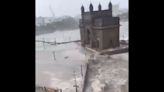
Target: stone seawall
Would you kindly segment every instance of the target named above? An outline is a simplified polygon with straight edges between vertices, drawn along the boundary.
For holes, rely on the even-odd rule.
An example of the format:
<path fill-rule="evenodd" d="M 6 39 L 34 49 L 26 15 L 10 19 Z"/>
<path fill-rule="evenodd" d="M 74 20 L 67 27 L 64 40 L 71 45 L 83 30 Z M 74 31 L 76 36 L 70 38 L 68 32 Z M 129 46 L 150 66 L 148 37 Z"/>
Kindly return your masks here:
<path fill-rule="evenodd" d="M 86 63 L 85 66 L 83 74 L 84 74 L 83 77 L 82 81 L 83 79 L 82 83 L 83 81 L 82 86 L 82 92 L 84 92 L 86 87 L 87 78 L 88 72 L 88 63 Z"/>
<path fill-rule="evenodd" d="M 118 54 L 128 52 L 128 47 L 124 48 L 111 51 L 101 52 L 100 55 L 108 54 L 109 55 Z"/>

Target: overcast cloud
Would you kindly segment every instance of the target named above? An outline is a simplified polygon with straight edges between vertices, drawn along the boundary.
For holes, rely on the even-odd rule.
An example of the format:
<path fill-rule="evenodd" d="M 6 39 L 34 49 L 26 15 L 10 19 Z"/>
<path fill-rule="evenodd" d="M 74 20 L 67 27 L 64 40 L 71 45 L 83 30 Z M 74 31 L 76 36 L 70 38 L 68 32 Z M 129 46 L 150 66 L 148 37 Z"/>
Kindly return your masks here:
<path fill-rule="evenodd" d="M 88 7 L 91 1 L 94 7 L 94 10 L 97 10 L 97 7 L 99 3 L 100 2 L 102 6 L 102 9 L 107 9 L 108 5 L 108 4 L 110 0 L 35 0 L 36 4 L 36 16 L 39 17 L 37 16 L 49 17 L 53 16 L 51 11 L 50 10 L 50 6 L 51 8 L 55 14 L 56 17 L 62 16 L 64 15 L 75 16 L 79 14 L 80 14 L 80 8 L 82 4 L 84 5 L 86 12 L 88 9 Z M 128 0 L 112 0 L 112 3 L 115 4 L 119 4 L 120 6 L 120 8 L 124 8 L 128 9 Z"/>

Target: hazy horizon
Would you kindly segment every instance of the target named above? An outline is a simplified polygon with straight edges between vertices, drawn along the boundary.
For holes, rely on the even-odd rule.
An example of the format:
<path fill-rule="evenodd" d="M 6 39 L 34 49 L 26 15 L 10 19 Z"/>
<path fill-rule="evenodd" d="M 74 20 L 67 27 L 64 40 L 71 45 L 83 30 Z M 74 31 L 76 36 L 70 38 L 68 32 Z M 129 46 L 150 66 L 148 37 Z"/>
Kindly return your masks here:
<path fill-rule="evenodd" d="M 85 11 L 88 11 L 89 6 L 90 2 L 93 4 L 94 8 L 94 10 L 97 10 L 99 2 L 100 4 L 101 2 L 102 8 L 103 9 L 107 9 L 108 7 L 108 2 L 109 4 L 110 0 L 35 0 L 36 4 L 36 9 L 35 7 L 36 13 L 36 17 L 42 16 L 43 17 L 52 17 L 54 12 L 55 17 L 66 16 L 66 15 L 68 16 L 72 16 L 72 17 L 77 15 L 80 14 L 81 11 L 80 10 L 81 5 L 83 4 L 84 8 L 85 6 Z M 128 9 L 128 0 L 111 0 L 112 4 L 114 5 L 119 4 L 119 8 L 122 9 Z"/>

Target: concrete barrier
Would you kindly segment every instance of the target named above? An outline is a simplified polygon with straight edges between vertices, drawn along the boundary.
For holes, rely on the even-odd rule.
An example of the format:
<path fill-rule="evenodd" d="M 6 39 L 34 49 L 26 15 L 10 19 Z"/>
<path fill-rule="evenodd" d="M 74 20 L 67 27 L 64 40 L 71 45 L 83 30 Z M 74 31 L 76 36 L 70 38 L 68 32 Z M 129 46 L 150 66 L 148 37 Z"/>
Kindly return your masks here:
<path fill-rule="evenodd" d="M 105 55 L 106 54 L 110 55 L 123 53 L 128 52 L 128 47 L 124 48 L 116 50 L 111 51 L 101 52 L 100 55 Z"/>
<path fill-rule="evenodd" d="M 84 74 L 83 79 L 83 83 L 81 84 L 83 84 L 82 88 L 82 92 L 84 92 L 86 87 L 87 78 L 88 72 L 88 63 L 86 63 L 85 66 Z"/>
<path fill-rule="evenodd" d="M 55 89 L 44 87 L 40 86 L 36 86 L 35 88 L 35 92 L 61 92 L 61 89 Z"/>

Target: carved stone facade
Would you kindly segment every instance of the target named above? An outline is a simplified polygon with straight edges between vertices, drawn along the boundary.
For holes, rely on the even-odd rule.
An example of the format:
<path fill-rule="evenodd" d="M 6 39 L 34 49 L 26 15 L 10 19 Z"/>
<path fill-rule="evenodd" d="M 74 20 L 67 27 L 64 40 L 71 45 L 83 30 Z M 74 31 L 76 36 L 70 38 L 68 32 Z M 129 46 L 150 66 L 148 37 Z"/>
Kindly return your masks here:
<path fill-rule="evenodd" d="M 114 48 L 119 46 L 119 17 L 113 17 L 112 14 L 112 3 L 110 2 L 108 6 L 110 7 L 106 10 L 101 10 L 101 6 L 99 3 L 98 10 L 96 11 L 93 10 L 93 6 L 94 5 L 90 4 L 88 13 L 87 11 L 86 13 L 83 6 L 82 5 L 81 10 L 81 17 L 79 25 L 80 29 L 81 39 L 82 45 L 85 46 L 95 49 L 100 50 L 111 48 Z"/>

